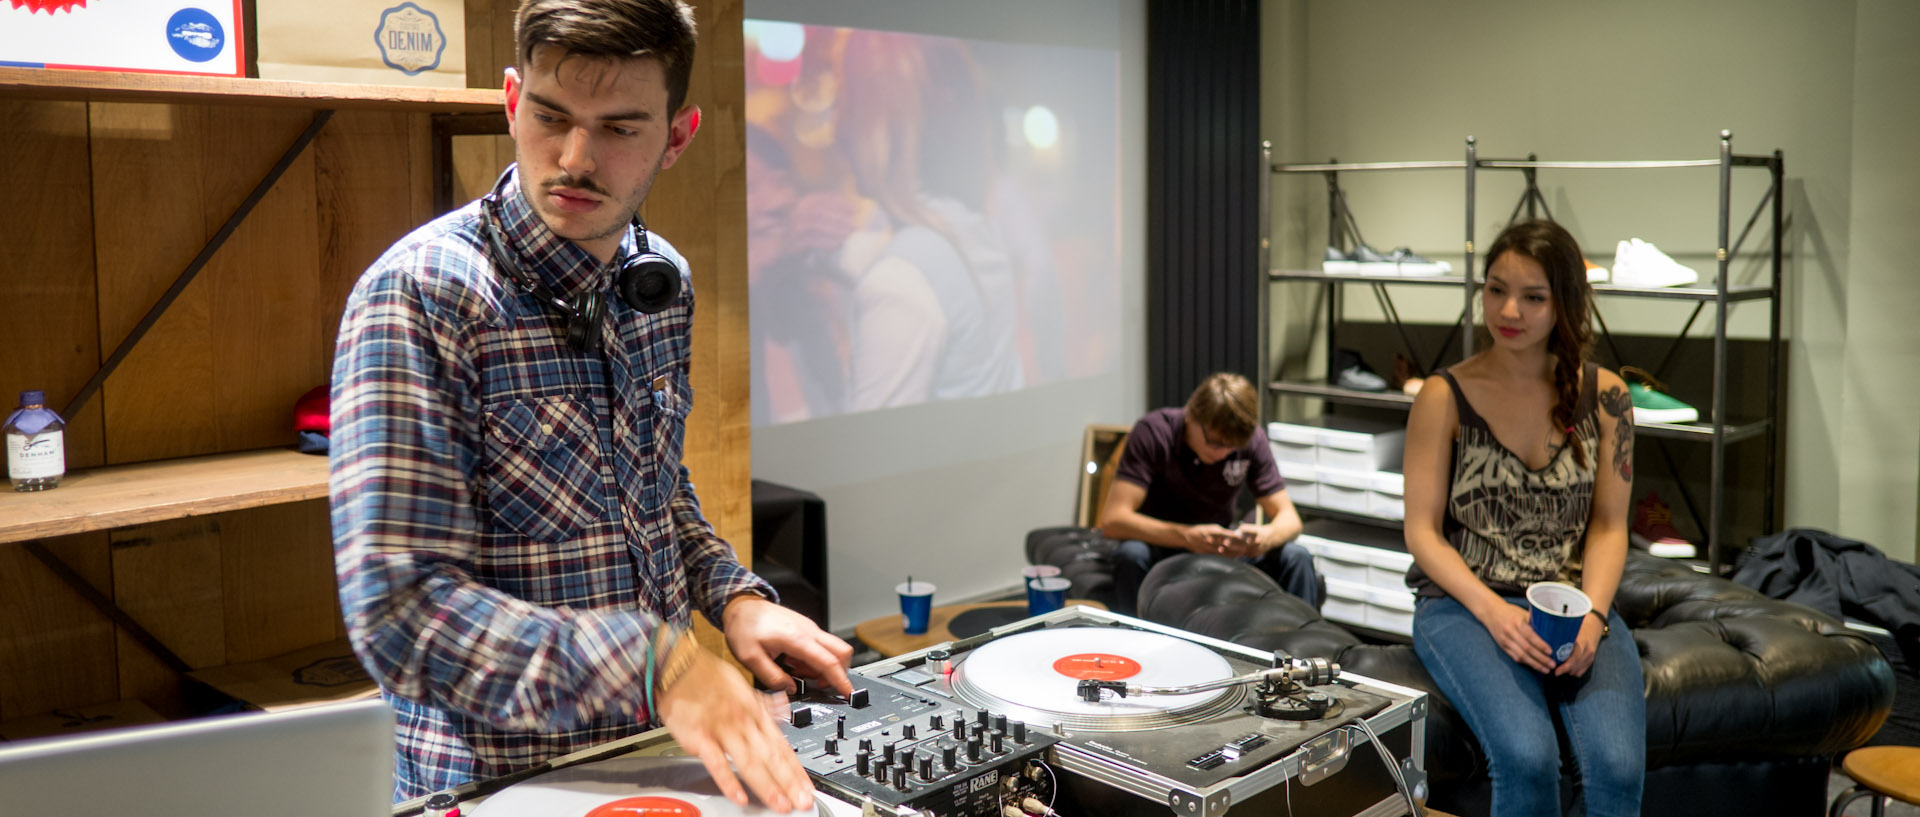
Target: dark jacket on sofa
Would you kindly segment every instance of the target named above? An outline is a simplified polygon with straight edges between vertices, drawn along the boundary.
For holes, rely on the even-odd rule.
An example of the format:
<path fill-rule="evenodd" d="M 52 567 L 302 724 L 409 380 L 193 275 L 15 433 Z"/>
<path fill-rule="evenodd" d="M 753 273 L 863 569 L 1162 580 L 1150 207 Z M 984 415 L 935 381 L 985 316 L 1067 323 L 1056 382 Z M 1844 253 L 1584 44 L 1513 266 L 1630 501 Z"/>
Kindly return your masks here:
<path fill-rule="evenodd" d="M 1920 566 L 1894 561 L 1869 544 L 1812 528 L 1796 528 L 1754 540 L 1752 548 L 1744 555 L 1730 578 L 1767 596 L 1805 605 L 1837 618 L 1850 617 L 1891 631 L 1908 666 L 1920 666 Z"/>

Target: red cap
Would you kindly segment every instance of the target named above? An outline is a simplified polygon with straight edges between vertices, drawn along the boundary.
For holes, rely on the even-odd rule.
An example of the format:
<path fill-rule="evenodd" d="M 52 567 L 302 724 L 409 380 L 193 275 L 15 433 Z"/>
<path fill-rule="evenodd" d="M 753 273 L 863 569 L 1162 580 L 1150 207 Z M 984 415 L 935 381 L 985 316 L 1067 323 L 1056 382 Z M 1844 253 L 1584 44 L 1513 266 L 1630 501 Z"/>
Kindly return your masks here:
<path fill-rule="evenodd" d="M 294 408 L 294 431 L 299 432 L 316 432 L 322 434 L 328 434 L 330 430 L 330 399 L 329 386 L 323 384 L 312 389 L 298 400 Z"/>

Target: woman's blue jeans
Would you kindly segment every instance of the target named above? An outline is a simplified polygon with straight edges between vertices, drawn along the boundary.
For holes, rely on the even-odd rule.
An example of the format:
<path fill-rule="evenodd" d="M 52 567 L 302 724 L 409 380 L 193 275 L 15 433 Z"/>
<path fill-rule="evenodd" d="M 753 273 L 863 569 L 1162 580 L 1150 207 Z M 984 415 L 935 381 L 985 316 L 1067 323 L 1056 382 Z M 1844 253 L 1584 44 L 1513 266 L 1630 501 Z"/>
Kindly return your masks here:
<path fill-rule="evenodd" d="M 1414 650 L 1449 702 L 1460 712 L 1487 755 L 1492 789 L 1492 813 L 1504 817 L 1559 815 L 1561 760 L 1553 713 L 1557 712 L 1574 754 L 1588 817 L 1639 816 L 1645 776 L 1645 697 L 1641 664 L 1632 636 L 1617 612 L 1610 613 L 1611 634 L 1601 640 L 1595 660 L 1584 677 L 1551 677 L 1516 663 L 1499 648 L 1486 628 L 1455 599 L 1444 597 L 1423 600 L 1417 608 L 1413 624 Z M 1525 599 L 1509 596 L 1506 601 L 1525 608 Z"/>

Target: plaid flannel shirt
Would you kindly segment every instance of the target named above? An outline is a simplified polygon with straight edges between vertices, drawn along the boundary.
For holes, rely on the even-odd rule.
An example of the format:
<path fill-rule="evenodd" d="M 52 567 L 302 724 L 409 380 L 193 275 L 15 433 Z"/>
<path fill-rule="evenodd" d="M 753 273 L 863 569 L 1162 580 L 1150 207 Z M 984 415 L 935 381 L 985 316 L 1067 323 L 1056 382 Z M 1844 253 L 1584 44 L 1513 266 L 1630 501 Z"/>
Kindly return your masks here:
<path fill-rule="evenodd" d="M 652 720 L 645 693 L 650 637 L 661 621 L 686 627 L 696 604 L 716 626 L 727 601 L 744 591 L 775 598 L 772 588 L 742 567 L 703 516 L 681 456 L 692 395 L 688 380 L 693 302 L 684 259 L 656 235 L 650 247 L 682 268 L 684 294 L 670 309 L 654 315 L 639 314 L 612 297 L 603 354 L 578 353 L 566 344 L 564 316 L 522 291 L 489 260 L 480 230 L 483 213 L 478 201 L 421 227 L 388 250 L 359 280 L 344 310 L 332 375 L 331 490 L 336 572 L 350 641 L 398 714 L 395 801 L 530 767 L 542 760 L 638 732 Z M 520 270 L 561 294 L 610 289 L 613 269 L 549 230 L 524 200 L 513 168 L 496 187 L 501 235 Z M 636 251 L 631 229 L 615 262 Z"/>

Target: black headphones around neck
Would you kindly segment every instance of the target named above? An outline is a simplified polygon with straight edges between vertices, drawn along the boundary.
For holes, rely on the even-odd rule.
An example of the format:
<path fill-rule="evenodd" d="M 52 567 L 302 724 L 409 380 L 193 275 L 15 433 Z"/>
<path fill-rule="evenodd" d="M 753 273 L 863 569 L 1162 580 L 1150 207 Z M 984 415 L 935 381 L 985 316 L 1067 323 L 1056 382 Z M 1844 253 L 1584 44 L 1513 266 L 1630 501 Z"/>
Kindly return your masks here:
<path fill-rule="evenodd" d="M 481 199 L 482 218 L 480 226 L 490 257 L 522 290 L 561 312 L 567 319 L 566 332 L 567 342 L 577 352 L 598 353 L 602 345 L 601 330 L 609 306 L 605 294 L 594 288 L 580 295 L 577 304 L 570 303 L 532 277 L 524 275 L 513 261 L 497 224 L 499 201 L 496 188 Z M 615 280 L 617 296 L 630 308 L 649 314 L 665 311 L 679 298 L 681 287 L 680 268 L 665 257 L 651 250 L 648 232 L 637 212 L 631 222 L 636 234 L 639 252 L 624 259 Z"/>

